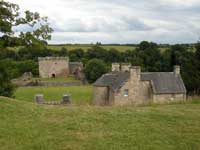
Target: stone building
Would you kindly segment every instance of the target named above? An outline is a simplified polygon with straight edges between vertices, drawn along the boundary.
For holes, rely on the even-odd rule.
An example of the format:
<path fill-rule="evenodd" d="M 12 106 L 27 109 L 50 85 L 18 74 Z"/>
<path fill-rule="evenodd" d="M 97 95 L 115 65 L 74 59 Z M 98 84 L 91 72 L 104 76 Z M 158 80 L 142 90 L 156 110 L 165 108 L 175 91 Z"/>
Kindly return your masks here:
<path fill-rule="evenodd" d="M 94 83 L 94 96 L 93 100 L 94 104 L 99 105 L 136 105 L 150 102 L 161 103 L 172 101 L 186 100 L 186 89 L 180 74 L 180 66 L 174 66 L 174 72 L 141 72 L 141 68 L 138 66 L 134 66 L 130 67 L 130 64 L 121 64 L 114 63 L 116 64 L 112 64 L 112 72 L 105 74 Z"/>
<path fill-rule="evenodd" d="M 74 75 L 74 73 L 78 71 L 82 71 L 83 69 L 83 64 L 80 62 L 69 62 L 69 58 L 67 57 L 40 57 L 38 58 L 39 64 L 39 73 L 40 77 L 44 78 L 59 77 L 66 77 L 70 75 Z"/>

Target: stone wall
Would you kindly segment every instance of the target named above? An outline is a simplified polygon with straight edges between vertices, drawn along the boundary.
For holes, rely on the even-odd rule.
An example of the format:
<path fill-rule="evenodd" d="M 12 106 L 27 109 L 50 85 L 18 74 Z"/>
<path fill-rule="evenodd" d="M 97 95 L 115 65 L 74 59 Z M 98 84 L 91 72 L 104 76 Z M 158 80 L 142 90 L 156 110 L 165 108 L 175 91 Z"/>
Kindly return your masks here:
<path fill-rule="evenodd" d="M 134 102 L 133 101 L 131 97 L 133 96 L 131 90 L 133 89 L 129 87 L 131 87 L 131 83 L 130 82 L 126 82 L 122 88 L 115 92 L 114 97 L 114 105 L 130 105 Z M 124 96 L 124 91 L 128 89 L 129 91 L 128 90 L 129 95 L 128 96 Z"/>
<path fill-rule="evenodd" d="M 186 94 L 154 94 L 153 97 L 153 102 L 156 103 L 166 103 L 173 102 L 182 101 L 186 100 Z"/>
<path fill-rule="evenodd" d="M 42 58 L 39 58 L 39 73 L 40 77 L 45 78 L 50 78 L 54 76 L 57 77 L 65 77 L 69 75 L 69 59 L 66 57 L 46 57 Z"/>
<path fill-rule="evenodd" d="M 130 80 L 126 82 L 121 89 L 114 94 L 114 100 L 115 98 L 114 104 L 117 105 L 136 105 L 148 103 L 152 98 L 151 91 L 150 82 L 146 81 L 139 81 L 138 83 L 134 82 L 131 82 Z M 128 96 L 125 96 L 125 90 L 128 90 Z M 137 90 L 137 92 L 133 91 L 136 90 Z M 137 86 L 139 87 L 136 87 Z"/>
<path fill-rule="evenodd" d="M 81 62 L 69 62 L 70 74 L 73 75 L 78 71 L 82 71 L 83 69 L 83 63 Z"/>
<path fill-rule="evenodd" d="M 114 91 L 109 88 L 109 98 L 108 105 L 113 105 L 115 100 L 114 97 L 115 99 L 115 95 Z"/>
<path fill-rule="evenodd" d="M 93 101 L 95 105 L 101 105 L 102 106 L 107 104 L 109 98 L 108 95 L 109 97 L 108 93 L 109 95 L 108 91 L 109 93 L 108 87 L 94 87 L 93 94 Z"/>

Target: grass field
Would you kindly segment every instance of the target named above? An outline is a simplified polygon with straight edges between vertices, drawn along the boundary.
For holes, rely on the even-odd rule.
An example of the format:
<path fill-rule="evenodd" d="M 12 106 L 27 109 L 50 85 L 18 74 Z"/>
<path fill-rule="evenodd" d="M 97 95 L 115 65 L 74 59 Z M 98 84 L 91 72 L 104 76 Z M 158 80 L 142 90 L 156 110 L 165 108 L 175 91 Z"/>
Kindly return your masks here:
<path fill-rule="evenodd" d="M 54 100 L 60 101 L 63 95 L 65 94 L 69 94 L 71 95 L 71 99 L 73 104 L 90 104 L 92 99 L 92 86 L 71 86 L 67 87 L 20 87 L 16 90 L 15 94 L 15 98 L 19 100 L 30 102 L 34 102 L 34 98 L 35 94 L 44 94 L 44 96 L 45 100 L 50 101 L 56 101 Z"/>
<path fill-rule="evenodd" d="M 112 150 L 172 150 L 200 150 L 200 104 L 185 104 L 160 106 L 138 107 L 95 107 L 87 106 L 75 107 L 43 106 L 39 106 L 35 104 L 16 100 L 10 100 L 0 97 L 0 150 Z"/>
<path fill-rule="evenodd" d="M 34 78 L 30 79 L 33 81 L 37 81 L 52 82 L 80 82 L 80 81 L 75 79 L 73 76 L 68 76 L 70 77 L 65 77 L 51 78 Z"/>
<path fill-rule="evenodd" d="M 80 49 L 80 48 L 84 50 L 85 51 L 86 51 L 94 46 L 95 45 L 89 44 L 75 44 L 73 45 L 48 45 L 48 48 L 52 50 L 58 51 L 62 49 L 60 48 L 64 48 L 63 47 L 70 51 L 76 49 Z M 129 50 L 134 50 L 138 47 L 134 46 L 122 45 L 101 45 L 101 47 L 106 49 L 109 50 L 113 48 L 121 52 L 123 52 Z M 8 49 L 12 50 L 17 51 L 21 48 L 23 47 L 13 47 Z M 161 52 L 163 52 L 168 48 L 159 48 Z"/>
<path fill-rule="evenodd" d="M 50 45 L 47 47 L 53 50 L 59 50 L 63 47 L 70 51 L 71 50 L 78 49 L 80 48 L 84 50 L 85 51 L 86 51 L 92 47 L 93 46 L 95 45 L 87 44 L 79 44 L 77 45 Z M 133 50 L 137 47 L 134 46 L 132 46 L 118 45 L 119 46 L 113 45 L 114 46 L 111 45 L 102 45 L 101 47 L 106 49 L 108 50 L 113 48 L 122 52 L 123 51 L 129 50 Z"/>

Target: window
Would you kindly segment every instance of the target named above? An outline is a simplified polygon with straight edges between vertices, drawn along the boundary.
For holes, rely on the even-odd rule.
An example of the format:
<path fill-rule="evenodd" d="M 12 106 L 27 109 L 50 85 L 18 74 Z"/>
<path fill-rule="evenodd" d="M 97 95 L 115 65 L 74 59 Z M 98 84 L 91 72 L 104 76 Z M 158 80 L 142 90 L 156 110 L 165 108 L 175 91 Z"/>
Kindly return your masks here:
<path fill-rule="evenodd" d="M 128 97 L 129 93 L 129 91 L 130 90 L 126 89 L 124 91 L 124 97 Z"/>

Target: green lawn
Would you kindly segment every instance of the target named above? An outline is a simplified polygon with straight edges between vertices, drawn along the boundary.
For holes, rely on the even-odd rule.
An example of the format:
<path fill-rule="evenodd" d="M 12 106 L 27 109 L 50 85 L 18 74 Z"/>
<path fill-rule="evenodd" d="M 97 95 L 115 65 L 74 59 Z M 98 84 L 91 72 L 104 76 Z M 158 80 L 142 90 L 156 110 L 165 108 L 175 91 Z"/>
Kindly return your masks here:
<path fill-rule="evenodd" d="M 44 94 L 44 96 L 45 100 L 50 101 L 54 100 L 53 101 L 57 100 L 57 101 L 61 100 L 62 96 L 65 94 L 69 94 L 71 95 L 71 99 L 73 104 L 90 104 L 92 99 L 92 86 L 71 86 L 67 87 L 21 87 L 17 88 L 16 92 L 15 93 L 15 97 L 16 99 L 25 101 L 29 102 L 33 102 L 35 94 Z"/>
<path fill-rule="evenodd" d="M 39 106 L 35 104 L 16 100 L 10 100 L 0 97 L 0 150 L 131 150 L 200 150 L 200 104 L 184 104 L 142 107 L 101 107 L 83 106 L 79 107 L 49 106 Z"/>
<path fill-rule="evenodd" d="M 79 82 L 79 80 L 76 80 L 75 77 L 71 76 L 67 77 L 63 77 L 53 78 L 33 78 L 30 80 L 34 81 L 38 80 L 37 81 L 52 82 Z"/>

